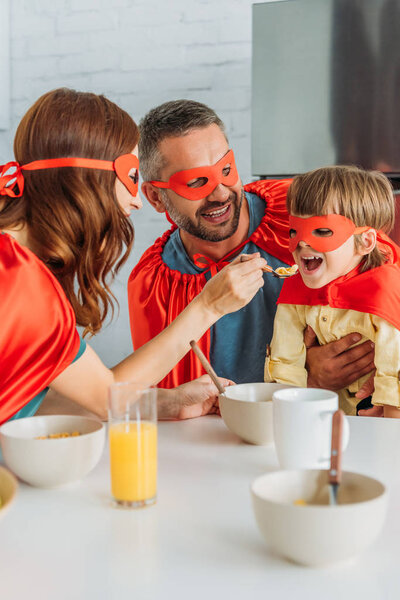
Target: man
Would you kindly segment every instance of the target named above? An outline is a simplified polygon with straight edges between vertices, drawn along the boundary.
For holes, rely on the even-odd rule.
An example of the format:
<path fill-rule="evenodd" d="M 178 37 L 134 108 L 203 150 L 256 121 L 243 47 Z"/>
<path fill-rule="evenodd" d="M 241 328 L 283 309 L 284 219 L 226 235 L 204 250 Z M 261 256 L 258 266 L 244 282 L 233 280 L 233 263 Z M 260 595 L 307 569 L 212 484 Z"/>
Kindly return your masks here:
<path fill-rule="evenodd" d="M 251 254 L 259 252 L 273 269 L 293 263 L 288 248 L 288 226 L 285 200 L 290 180 L 272 180 L 255 182 L 244 187 L 237 173 L 233 153 L 229 147 L 223 124 L 214 111 L 203 104 L 185 99 L 165 103 L 149 112 L 140 124 L 141 136 L 139 144 L 140 169 L 144 180 L 142 191 L 157 212 L 166 212 L 173 226 L 147 250 L 131 274 L 128 285 L 132 337 L 135 350 L 159 333 L 200 291 L 208 278 L 239 253 Z M 281 288 L 281 280 L 265 272 L 265 284 L 246 308 L 221 318 L 199 342 L 217 373 L 236 382 L 263 381 L 266 342 L 271 339 L 277 298 Z M 369 341 L 350 349 L 360 338 L 359 334 L 353 334 L 323 347 L 316 346 L 313 332 L 307 331 L 305 338 L 308 354 L 309 386 L 338 389 L 373 369 L 373 349 Z M 161 383 L 160 387 L 173 387 L 197 377 L 204 371 L 191 350 Z"/>

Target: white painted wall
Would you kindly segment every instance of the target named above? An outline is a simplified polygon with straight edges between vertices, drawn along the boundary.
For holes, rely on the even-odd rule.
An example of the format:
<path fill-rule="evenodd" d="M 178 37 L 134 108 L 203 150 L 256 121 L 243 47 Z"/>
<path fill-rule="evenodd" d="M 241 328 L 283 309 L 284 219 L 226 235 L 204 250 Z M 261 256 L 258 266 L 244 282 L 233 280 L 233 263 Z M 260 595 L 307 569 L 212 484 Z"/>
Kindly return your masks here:
<path fill-rule="evenodd" d="M 7 130 L 10 126 L 10 33 L 8 27 L 3 27 L 0 37 L 0 122 L 0 130 Z M 3 22 L 8 23 L 10 19 L 9 12 L 9 0 L 0 0 L 0 18 Z"/>
<path fill-rule="evenodd" d="M 151 108 L 165 101 L 178 98 L 189 98 L 204 102 L 214 108 L 225 122 L 243 181 L 250 181 L 251 26 L 251 0 L 141 0 L 10 0 L 11 110 L 11 127 L 9 131 L 0 131 L 0 164 L 12 159 L 12 141 L 16 126 L 26 110 L 43 92 L 61 86 L 104 94 L 129 112 L 137 121 Z M 111 366 L 132 351 L 130 338 L 126 294 L 126 282 L 131 270 L 143 252 L 168 226 L 164 218 L 145 205 L 144 210 L 133 215 L 136 233 L 135 249 L 113 287 L 120 304 L 119 316 L 99 334 L 91 342 L 105 362 Z"/>

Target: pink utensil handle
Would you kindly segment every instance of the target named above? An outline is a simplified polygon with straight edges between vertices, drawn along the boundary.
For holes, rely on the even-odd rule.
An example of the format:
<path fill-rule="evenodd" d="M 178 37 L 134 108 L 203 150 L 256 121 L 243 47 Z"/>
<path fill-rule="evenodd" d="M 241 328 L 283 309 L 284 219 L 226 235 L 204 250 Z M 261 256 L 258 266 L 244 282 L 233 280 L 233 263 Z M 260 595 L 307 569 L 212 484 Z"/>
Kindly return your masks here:
<path fill-rule="evenodd" d="M 202 365 L 211 378 L 215 384 L 218 390 L 221 394 L 225 393 L 225 389 L 211 365 L 197 344 L 193 339 L 190 343 L 190 345 L 193 351 L 199 359 Z"/>
<path fill-rule="evenodd" d="M 332 421 L 332 430 L 331 453 L 331 461 L 328 480 L 330 484 L 339 484 L 341 477 L 342 449 L 343 426 L 344 420 L 344 412 L 339 409 L 333 414 Z"/>

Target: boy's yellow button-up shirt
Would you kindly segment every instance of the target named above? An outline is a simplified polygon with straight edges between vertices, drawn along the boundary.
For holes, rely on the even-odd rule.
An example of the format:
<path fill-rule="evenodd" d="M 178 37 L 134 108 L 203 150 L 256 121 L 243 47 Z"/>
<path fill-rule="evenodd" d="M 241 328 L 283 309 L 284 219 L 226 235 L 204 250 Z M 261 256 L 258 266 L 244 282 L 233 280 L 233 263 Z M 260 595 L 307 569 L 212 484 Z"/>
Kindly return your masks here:
<path fill-rule="evenodd" d="M 274 381 L 303 387 L 307 387 L 307 372 L 305 368 L 306 350 L 303 337 L 306 326 L 310 325 L 314 330 L 321 345 L 337 340 L 350 333 L 357 332 L 363 336 L 361 343 L 368 339 L 375 343 L 375 358 L 376 372 L 374 380 L 375 388 L 372 398 L 373 405 L 388 405 L 400 407 L 400 389 L 398 376 L 400 369 L 400 331 L 383 319 L 374 315 L 353 310 L 333 308 L 329 306 L 316 306 L 279 304 L 274 323 L 274 331 L 271 343 L 271 356 L 266 358 L 264 377 L 265 381 Z M 368 374 L 339 392 L 339 404 L 346 414 L 355 415 L 359 400 L 354 396 L 369 376 Z"/>

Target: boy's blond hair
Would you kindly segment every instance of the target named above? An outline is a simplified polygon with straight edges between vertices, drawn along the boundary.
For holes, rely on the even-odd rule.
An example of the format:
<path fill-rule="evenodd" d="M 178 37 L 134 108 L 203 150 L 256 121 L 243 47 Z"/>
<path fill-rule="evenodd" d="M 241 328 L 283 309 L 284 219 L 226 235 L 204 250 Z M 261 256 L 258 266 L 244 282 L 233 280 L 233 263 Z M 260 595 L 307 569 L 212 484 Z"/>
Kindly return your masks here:
<path fill-rule="evenodd" d="M 287 209 L 290 214 L 299 215 L 318 216 L 333 213 L 342 215 L 353 221 L 356 227 L 367 226 L 388 233 L 393 228 L 395 215 L 395 204 L 392 186 L 387 178 L 381 173 L 377 171 L 367 171 L 354 166 L 332 166 L 317 169 L 295 177 L 288 191 L 287 198 Z M 364 258 L 362 267 L 363 271 L 382 265 L 387 259 L 385 253 L 376 246 L 373 251 Z M 355 248 L 359 247 L 361 243 L 361 235 L 355 235 Z"/>

